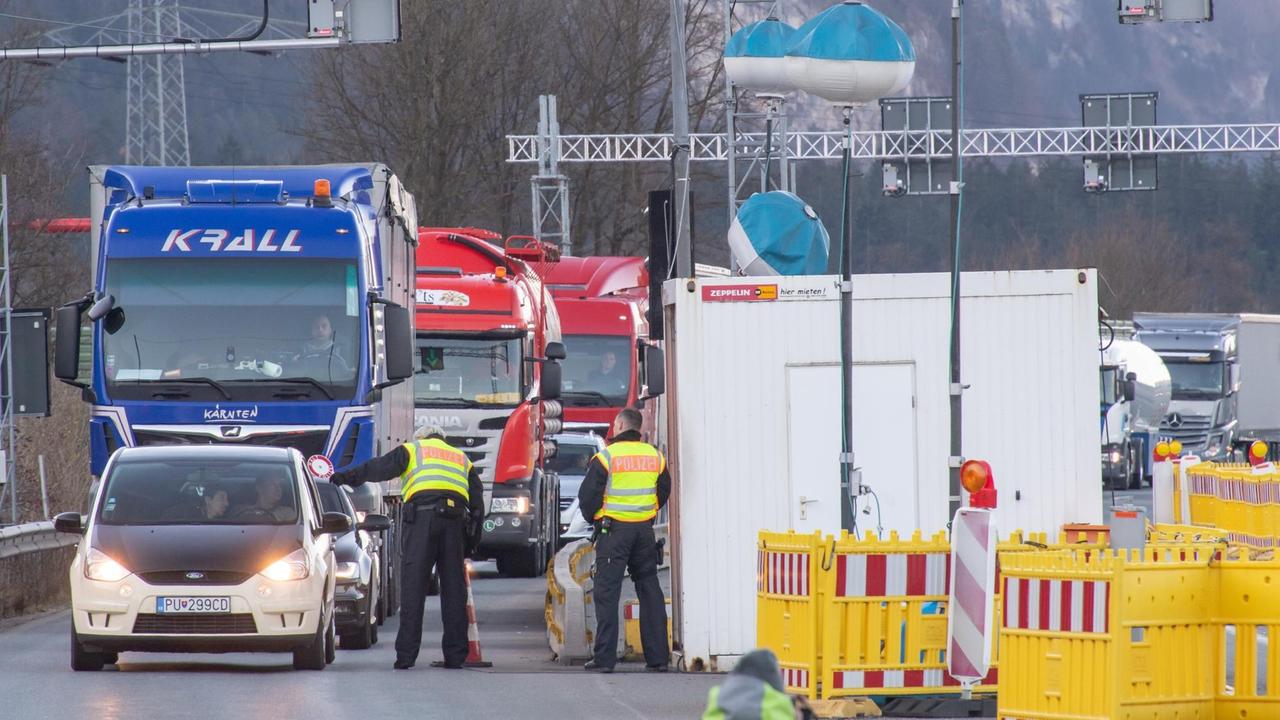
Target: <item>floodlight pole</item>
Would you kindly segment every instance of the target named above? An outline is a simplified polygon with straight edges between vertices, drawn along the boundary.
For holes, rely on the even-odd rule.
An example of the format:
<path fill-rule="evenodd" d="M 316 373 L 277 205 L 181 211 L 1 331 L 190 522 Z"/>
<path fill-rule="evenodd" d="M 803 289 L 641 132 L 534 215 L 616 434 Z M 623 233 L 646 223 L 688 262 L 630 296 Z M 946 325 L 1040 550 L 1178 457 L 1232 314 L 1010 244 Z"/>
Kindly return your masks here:
<path fill-rule="evenodd" d="M 846 105 L 842 109 L 844 130 L 842 168 L 842 211 L 840 237 L 840 298 L 841 386 L 841 453 L 840 457 L 842 502 L 841 507 L 841 528 L 855 530 L 856 517 L 853 499 L 862 489 L 854 484 L 855 470 L 853 443 L 853 349 L 852 334 L 853 312 L 852 279 L 853 262 L 852 257 L 853 244 L 852 239 L 850 169 L 852 149 L 851 107 Z"/>
<path fill-rule="evenodd" d="M 952 63 L 951 146 L 954 178 L 950 184 L 950 233 L 949 244 L 951 249 L 950 342 L 950 445 L 949 468 L 949 501 L 948 520 L 954 516 L 961 503 L 960 467 L 963 463 L 962 446 L 962 403 L 960 297 L 961 288 L 960 223 L 961 197 L 963 182 L 960 119 L 961 93 L 960 78 L 962 57 L 960 45 L 962 0 L 952 0 L 951 18 L 952 40 Z"/>

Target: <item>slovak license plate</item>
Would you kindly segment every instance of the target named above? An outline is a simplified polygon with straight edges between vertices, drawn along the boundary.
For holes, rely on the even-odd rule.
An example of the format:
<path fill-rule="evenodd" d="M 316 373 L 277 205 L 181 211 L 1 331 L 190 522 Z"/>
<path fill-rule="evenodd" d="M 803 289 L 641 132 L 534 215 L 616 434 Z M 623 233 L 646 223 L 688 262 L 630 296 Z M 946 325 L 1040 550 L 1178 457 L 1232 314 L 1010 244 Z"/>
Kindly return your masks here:
<path fill-rule="evenodd" d="M 230 597 L 198 597 L 166 596 L 156 598 L 156 614 L 190 614 L 194 613 L 215 614 L 221 614 L 230 613 Z"/>

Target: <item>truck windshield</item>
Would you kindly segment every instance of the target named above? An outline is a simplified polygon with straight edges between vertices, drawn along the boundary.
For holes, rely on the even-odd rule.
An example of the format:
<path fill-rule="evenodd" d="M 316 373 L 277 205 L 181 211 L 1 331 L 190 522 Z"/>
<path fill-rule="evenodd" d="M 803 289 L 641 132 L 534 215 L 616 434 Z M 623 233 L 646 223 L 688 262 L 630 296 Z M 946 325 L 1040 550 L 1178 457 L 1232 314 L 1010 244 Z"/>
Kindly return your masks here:
<path fill-rule="evenodd" d="M 417 352 L 414 388 L 416 407 L 453 407 L 516 406 L 523 400 L 521 341 L 517 338 L 491 339 L 453 338 L 421 336 L 417 338 Z"/>
<path fill-rule="evenodd" d="M 289 465 L 277 462 L 245 462 L 198 464 L 188 461 L 135 461 L 117 463 L 104 482 L 102 503 L 98 518 L 100 523 L 112 525 L 203 524 L 292 524 L 297 522 L 299 506 L 296 481 Z"/>
<path fill-rule="evenodd" d="M 292 398 L 349 398 L 353 396 L 359 359 L 360 295 L 354 262 L 291 258 L 287 261 L 237 258 L 195 262 L 173 259 L 122 259 L 108 261 L 107 291 L 115 297 L 115 309 L 103 324 L 103 367 L 109 392 L 122 399 L 155 399 L 162 384 L 166 399 L 260 400 L 284 394 Z"/>
<path fill-rule="evenodd" d="M 630 338 L 625 336 L 599 335 L 565 335 L 563 339 L 567 357 L 563 362 L 562 401 L 566 406 L 585 407 L 598 406 L 603 407 L 626 405 L 633 372 L 631 366 L 634 355 Z"/>
<path fill-rule="evenodd" d="M 1225 364 L 1221 362 L 1179 362 L 1166 358 L 1165 362 L 1171 377 L 1172 395 L 1173 399 L 1210 399 L 1223 397 L 1225 373 Z"/>

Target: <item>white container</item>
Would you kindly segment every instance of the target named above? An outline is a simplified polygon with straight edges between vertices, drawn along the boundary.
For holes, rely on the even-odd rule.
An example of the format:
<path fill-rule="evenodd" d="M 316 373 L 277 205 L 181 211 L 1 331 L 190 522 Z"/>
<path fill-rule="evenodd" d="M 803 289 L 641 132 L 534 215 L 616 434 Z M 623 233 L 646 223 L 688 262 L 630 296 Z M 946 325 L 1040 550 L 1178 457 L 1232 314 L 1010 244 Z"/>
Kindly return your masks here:
<path fill-rule="evenodd" d="M 671 511 L 675 629 L 686 666 L 725 669 L 755 645 L 755 542 L 759 530 L 839 533 L 840 371 L 838 278 L 831 276 L 673 280 L 663 286 L 668 325 L 667 445 L 675 482 Z M 965 273 L 963 280 L 962 339 L 965 456 L 991 462 L 999 494 L 997 522 L 1002 534 L 1013 530 L 1056 531 L 1065 522 L 1101 522 L 1102 501 L 1098 446 L 1099 369 L 1096 278 L 1094 270 Z M 854 280 L 854 406 L 855 462 L 880 501 L 857 500 L 859 531 L 935 532 L 948 522 L 949 394 L 949 276 L 938 274 L 856 276 Z"/>

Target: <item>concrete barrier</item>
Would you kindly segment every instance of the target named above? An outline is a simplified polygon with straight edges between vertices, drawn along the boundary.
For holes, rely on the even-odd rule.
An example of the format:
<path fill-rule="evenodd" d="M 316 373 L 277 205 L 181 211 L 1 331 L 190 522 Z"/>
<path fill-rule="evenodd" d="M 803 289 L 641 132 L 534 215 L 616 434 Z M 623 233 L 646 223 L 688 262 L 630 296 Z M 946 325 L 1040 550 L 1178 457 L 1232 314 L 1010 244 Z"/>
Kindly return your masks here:
<path fill-rule="evenodd" d="M 594 546 L 587 540 L 577 540 L 567 545 L 557 553 L 547 575 L 548 589 L 545 608 L 548 643 L 558 662 L 567 664 L 591 658 L 595 624 L 593 604 L 590 597 L 592 586 L 592 568 L 594 561 Z"/>

